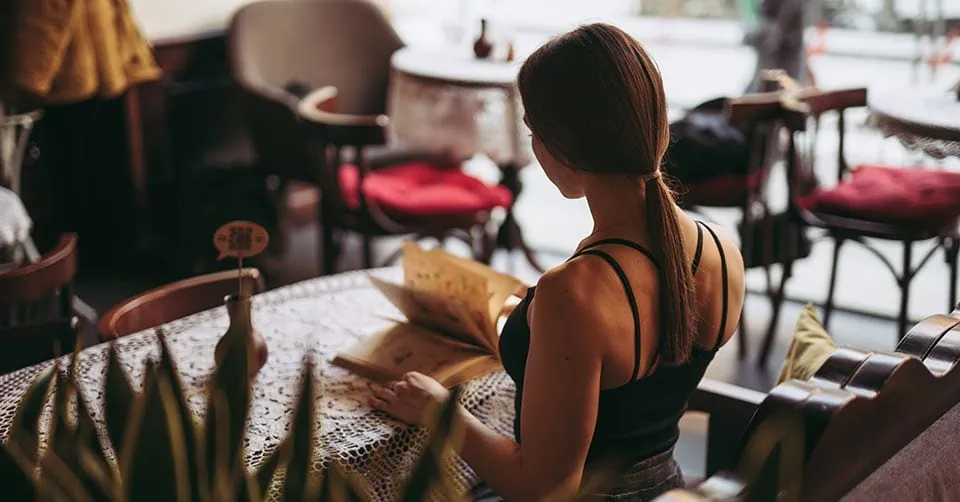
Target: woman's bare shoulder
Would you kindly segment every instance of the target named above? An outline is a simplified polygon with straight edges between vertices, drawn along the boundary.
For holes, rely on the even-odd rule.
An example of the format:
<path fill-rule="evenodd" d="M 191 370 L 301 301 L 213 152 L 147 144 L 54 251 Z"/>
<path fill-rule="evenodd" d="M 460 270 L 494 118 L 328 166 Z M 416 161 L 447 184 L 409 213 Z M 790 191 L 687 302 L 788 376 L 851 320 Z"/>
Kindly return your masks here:
<path fill-rule="evenodd" d="M 535 297 L 532 304 L 532 315 L 545 314 L 564 323 L 595 326 L 604 324 L 609 317 L 603 306 L 608 305 L 615 300 L 614 296 L 618 291 L 611 286 L 617 279 L 609 265 L 599 259 L 581 256 L 548 271 L 540 278 L 537 284 Z M 622 295 L 622 285 L 618 294 Z"/>

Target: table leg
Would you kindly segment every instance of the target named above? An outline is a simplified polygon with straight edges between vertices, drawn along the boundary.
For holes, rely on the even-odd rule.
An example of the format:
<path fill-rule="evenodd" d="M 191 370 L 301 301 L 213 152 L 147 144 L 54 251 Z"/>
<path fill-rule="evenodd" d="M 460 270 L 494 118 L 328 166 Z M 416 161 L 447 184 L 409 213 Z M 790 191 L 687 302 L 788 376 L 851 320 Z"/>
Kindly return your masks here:
<path fill-rule="evenodd" d="M 505 219 L 497 232 L 496 247 L 511 253 L 516 249 L 520 250 L 529 264 L 540 273 L 545 273 L 545 268 L 539 262 L 531 249 L 525 242 L 522 229 L 516 220 L 512 207 L 507 210 Z M 519 167 L 511 164 L 497 166 L 501 169 L 501 184 L 509 189 L 513 195 L 514 201 L 518 199 L 522 191 L 522 184 L 519 177 Z"/>

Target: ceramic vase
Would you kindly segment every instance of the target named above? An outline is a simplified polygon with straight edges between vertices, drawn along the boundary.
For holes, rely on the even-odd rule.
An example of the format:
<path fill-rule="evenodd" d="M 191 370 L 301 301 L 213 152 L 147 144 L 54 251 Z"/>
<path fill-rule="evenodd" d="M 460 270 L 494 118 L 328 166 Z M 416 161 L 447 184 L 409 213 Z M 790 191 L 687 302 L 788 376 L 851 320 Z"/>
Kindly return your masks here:
<path fill-rule="evenodd" d="M 481 30 L 479 35 L 474 44 L 473 48 L 476 58 L 481 59 L 487 59 L 491 54 L 493 49 L 493 45 L 488 37 L 487 28 L 488 23 L 486 19 L 481 19 Z"/>
<path fill-rule="evenodd" d="M 250 296 L 242 295 L 228 295 L 224 300 L 229 320 L 229 327 L 218 343 L 215 350 L 215 359 L 218 365 L 223 361 L 231 344 L 241 340 L 248 344 L 248 367 L 251 373 L 250 378 L 256 376 L 265 364 L 268 356 L 268 348 L 262 336 L 253 326 L 251 313 L 252 302 Z"/>

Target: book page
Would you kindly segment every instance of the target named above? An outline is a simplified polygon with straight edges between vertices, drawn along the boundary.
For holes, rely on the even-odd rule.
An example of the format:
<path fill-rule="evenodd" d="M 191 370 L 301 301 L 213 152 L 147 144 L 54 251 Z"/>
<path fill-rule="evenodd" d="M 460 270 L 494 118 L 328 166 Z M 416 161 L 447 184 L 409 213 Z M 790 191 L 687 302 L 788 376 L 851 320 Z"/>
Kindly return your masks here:
<path fill-rule="evenodd" d="M 485 264 L 472 260 L 454 255 L 443 250 L 433 250 L 444 260 L 450 261 L 485 278 L 487 282 L 488 298 L 488 310 L 491 321 L 496 321 L 500 315 L 508 299 L 512 296 L 520 294 L 525 287 L 524 283 L 515 277 L 497 271 Z"/>
<path fill-rule="evenodd" d="M 441 258 L 447 253 L 441 250 L 423 250 L 415 243 L 406 240 L 403 247 L 404 286 L 415 290 L 427 291 L 463 302 L 468 309 L 488 312 L 488 280 L 484 276 L 464 267 L 456 266 L 455 262 Z"/>
<path fill-rule="evenodd" d="M 481 350 L 485 350 L 492 354 L 498 354 L 497 346 L 491 344 L 479 322 L 485 318 L 485 312 L 471 314 L 460 301 L 425 291 L 419 291 L 378 279 L 370 275 L 370 281 L 407 319 L 412 324 L 417 324 L 424 328 L 436 330 L 451 337 L 472 345 Z"/>
<path fill-rule="evenodd" d="M 399 323 L 387 329 L 371 335 L 354 346 L 338 354 L 332 363 L 368 378 L 383 382 L 397 379 L 409 371 L 418 371 L 436 379 L 445 386 L 450 387 L 501 368 L 497 358 L 470 345 L 408 323 Z"/>

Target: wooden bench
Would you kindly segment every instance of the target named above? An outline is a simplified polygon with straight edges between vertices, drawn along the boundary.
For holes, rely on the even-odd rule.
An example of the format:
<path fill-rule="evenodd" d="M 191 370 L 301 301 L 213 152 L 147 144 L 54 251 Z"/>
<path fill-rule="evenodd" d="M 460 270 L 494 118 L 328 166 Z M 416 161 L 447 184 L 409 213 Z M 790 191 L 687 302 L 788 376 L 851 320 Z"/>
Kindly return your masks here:
<path fill-rule="evenodd" d="M 708 479 L 694 489 L 671 491 L 657 500 L 663 502 L 722 500 L 794 500 L 822 502 L 836 500 L 920 500 L 960 500 L 960 484 L 956 479 L 956 460 L 960 445 L 960 318 L 960 308 L 949 315 L 933 315 L 915 325 L 902 340 L 895 352 L 868 352 L 839 347 L 809 381 L 788 381 L 774 388 L 759 403 L 752 392 L 704 381 L 691 401 L 691 409 L 711 412 L 708 446 Z M 794 416 L 802 430 L 803 441 L 796 473 L 780 470 L 776 461 L 789 455 L 782 437 L 772 437 L 767 425 L 772 417 Z M 762 450 L 775 455 L 765 456 L 758 476 L 748 480 L 750 456 Z M 734 434 L 752 407 L 753 413 L 739 439 L 713 438 L 713 434 Z M 765 441 L 774 448 L 756 448 Z M 729 448 L 736 440 L 740 447 Z"/>

